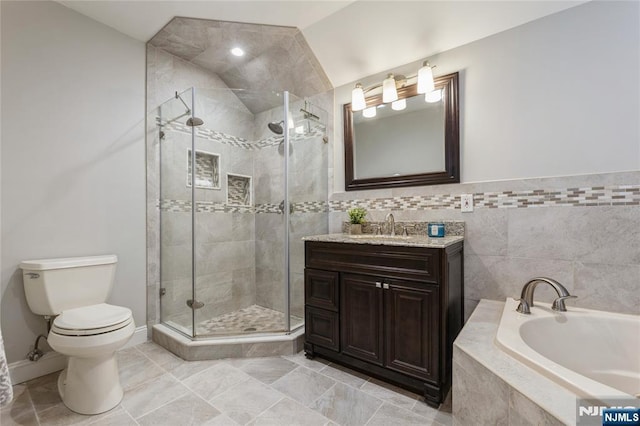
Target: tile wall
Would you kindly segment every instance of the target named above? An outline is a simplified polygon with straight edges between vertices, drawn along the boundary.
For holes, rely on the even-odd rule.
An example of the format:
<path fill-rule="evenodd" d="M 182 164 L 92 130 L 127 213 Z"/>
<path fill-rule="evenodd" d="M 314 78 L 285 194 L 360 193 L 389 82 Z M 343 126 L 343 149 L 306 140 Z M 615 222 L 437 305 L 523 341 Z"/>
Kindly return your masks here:
<path fill-rule="evenodd" d="M 196 128 L 196 149 L 219 155 L 220 190 L 196 188 L 196 299 L 206 304 L 196 312 L 196 323 L 256 304 L 283 312 L 286 298 L 284 283 L 284 218 L 281 205 L 284 195 L 284 158 L 282 137 L 269 132 L 267 123 L 282 120 L 282 107 L 255 114 L 238 105 L 239 100 L 228 90 L 196 90 L 195 114 L 204 120 L 204 125 Z M 148 324 L 154 324 L 160 321 L 159 293 L 161 286 L 165 292 L 162 301 L 163 318 L 169 318 L 187 330 L 191 324 L 191 311 L 184 302 L 191 297 L 191 188 L 187 186 L 187 151 L 190 146 L 191 128 L 178 119 L 162 129 L 165 133 L 160 150 L 154 118 L 151 114 L 148 124 Z M 292 314 L 301 317 L 303 308 L 303 269 L 304 257 L 300 239 L 303 235 L 326 233 L 328 228 L 327 173 L 330 153 L 323 138 L 333 130 L 328 122 L 326 127 L 318 127 L 291 139 L 289 184 L 292 207 L 290 226 L 292 284 L 291 288 Z M 175 84 L 205 84 L 220 89 L 224 84 L 215 76 L 149 45 L 148 50 L 149 100 L 170 98 L 170 89 L 184 90 Z M 227 202 L 227 173 L 248 176 L 251 180 L 253 202 L 248 205 L 232 205 Z M 307 98 L 325 111 L 332 107 L 333 95 L 329 92 Z M 302 108 L 303 101 L 292 102 L 292 112 Z"/>
<path fill-rule="evenodd" d="M 340 232 L 347 217 L 346 210 L 356 205 L 363 206 L 369 210 L 368 220 L 383 221 L 387 212 L 393 212 L 397 221 L 465 220 L 465 307 L 467 318 L 481 298 L 500 300 L 519 295 L 523 284 L 532 277 L 545 276 L 558 280 L 578 297 L 572 304 L 596 309 L 639 314 L 640 310 L 640 293 L 636 290 L 640 279 L 640 172 L 628 172 L 544 178 L 366 191 L 332 193 L 329 203 L 331 232 Z M 474 194 L 475 210 L 471 213 L 460 213 L 460 194 Z M 540 286 L 536 299 L 550 301 L 554 298 L 550 290 Z"/>

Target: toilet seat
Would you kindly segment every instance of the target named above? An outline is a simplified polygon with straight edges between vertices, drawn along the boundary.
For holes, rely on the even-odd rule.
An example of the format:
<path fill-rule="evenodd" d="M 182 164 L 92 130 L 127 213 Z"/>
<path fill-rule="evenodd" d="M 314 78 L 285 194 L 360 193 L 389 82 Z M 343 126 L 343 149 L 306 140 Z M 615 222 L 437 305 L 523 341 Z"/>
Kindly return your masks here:
<path fill-rule="evenodd" d="M 133 321 L 131 309 L 102 303 L 98 304 L 66 310 L 61 313 L 54 321 L 51 330 L 54 333 L 67 336 L 92 336 L 112 332 L 123 328 L 129 325 Z"/>

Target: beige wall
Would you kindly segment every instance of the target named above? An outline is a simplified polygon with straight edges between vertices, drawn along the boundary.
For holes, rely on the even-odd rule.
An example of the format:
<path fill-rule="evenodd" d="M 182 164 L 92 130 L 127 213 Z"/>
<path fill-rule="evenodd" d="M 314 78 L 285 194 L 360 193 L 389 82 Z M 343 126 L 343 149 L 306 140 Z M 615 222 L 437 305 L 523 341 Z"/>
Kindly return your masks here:
<path fill-rule="evenodd" d="M 131 308 L 137 325 L 145 325 L 145 249 L 144 44 L 134 40 L 54 2 L 20 2 L 2 1 L 2 118 L 1 211 L 2 223 L 1 324 L 9 363 L 23 359 L 33 344 L 36 335 L 46 331 L 43 319 L 31 313 L 26 303 L 18 263 L 26 259 L 91 255 L 113 253 L 119 257 L 114 289 L 108 302 Z"/>

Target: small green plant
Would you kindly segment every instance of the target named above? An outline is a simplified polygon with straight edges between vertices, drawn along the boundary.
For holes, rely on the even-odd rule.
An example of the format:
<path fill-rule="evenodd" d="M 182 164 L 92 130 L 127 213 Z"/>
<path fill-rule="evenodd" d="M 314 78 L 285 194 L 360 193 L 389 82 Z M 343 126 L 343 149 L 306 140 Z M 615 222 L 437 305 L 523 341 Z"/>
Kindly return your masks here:
<path fill-rule="evenodd" d="M 367 213 L 367 210 L 361 207 L 356 207 L 347 211 L 348 214 L 350 219 L 350 223 L 353 224 L 362 224 L 366 221 L 364 219 Z"/>

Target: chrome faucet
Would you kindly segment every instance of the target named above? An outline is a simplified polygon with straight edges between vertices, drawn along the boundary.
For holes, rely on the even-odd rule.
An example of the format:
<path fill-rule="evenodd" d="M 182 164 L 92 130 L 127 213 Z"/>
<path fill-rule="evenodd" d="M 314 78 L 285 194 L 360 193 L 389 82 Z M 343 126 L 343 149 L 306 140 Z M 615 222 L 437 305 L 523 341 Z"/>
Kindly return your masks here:
<path fill-rule="evenodd" d="M 525 314 L 530 314 L 530 308 L 534 306 L 533 298 L 536 286 L 540 283 L 546 283 L 552 286 L 558 295 L 558 298 L 553 301 L 552 308 L 554 311 L 566 312 L 565 300 L 571 298 L 576 298 L 577 296 L 570 295 L 567 289 L 561 284 L 553 279 L 542 277 L 538 277 L 530 280 L 523 286 L 520 299 L 519 298 L 520 303 L 515 311 Z"/>
<path fill-rule="evenodd" d="M 389 227 L 390 228 L 389 233 L 389 235 L 394 236 L 395 236 L 395 222 L 394 217 L 392 213 L 388 213 L 385 218 L 385 222 L 388 228 Z"/>

